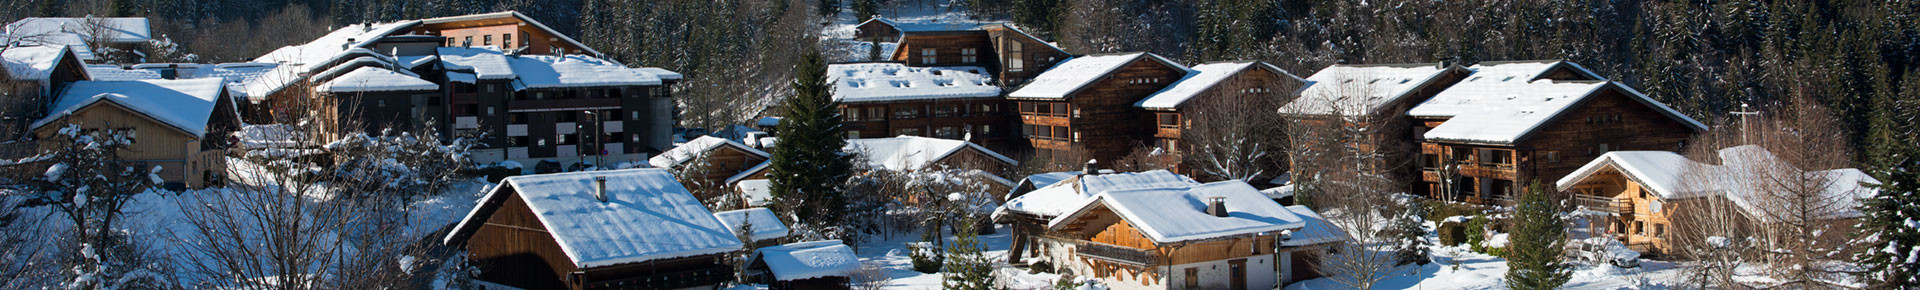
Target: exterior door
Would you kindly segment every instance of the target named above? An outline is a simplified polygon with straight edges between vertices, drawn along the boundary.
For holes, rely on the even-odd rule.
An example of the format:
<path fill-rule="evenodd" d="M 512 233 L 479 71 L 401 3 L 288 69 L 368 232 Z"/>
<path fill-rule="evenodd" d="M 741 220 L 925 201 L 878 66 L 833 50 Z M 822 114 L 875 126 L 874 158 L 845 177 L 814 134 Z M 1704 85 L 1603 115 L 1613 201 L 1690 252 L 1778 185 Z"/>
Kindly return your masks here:
<path fill-rule="evenodd" d="M 1230 278 L 1231 276 L 1230 286 L 1232 290 L 1247 290 L 1247 276 L 1246 259 L 1236 259 L 1230 261 Z"/>

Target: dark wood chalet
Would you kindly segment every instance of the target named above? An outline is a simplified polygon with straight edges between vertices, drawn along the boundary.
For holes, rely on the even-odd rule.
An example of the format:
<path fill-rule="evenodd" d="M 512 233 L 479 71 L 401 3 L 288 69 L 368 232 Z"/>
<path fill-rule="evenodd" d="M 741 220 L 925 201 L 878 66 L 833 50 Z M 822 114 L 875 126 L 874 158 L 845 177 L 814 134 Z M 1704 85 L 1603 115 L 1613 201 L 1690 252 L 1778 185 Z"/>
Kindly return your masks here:
<path fill-rule="evenodd" d="M 1413 193 L 1483 203 L 1508 203 L 1531 182 L 1551 183 L 1607 152 L 1625 150 L 1656 151 L 1681 151 L 1689 137 L 1706 129 L 1703 124 L 1623 84 L 1605 80 L 1574 63 L 1562 61 L 1523 61 L 1515 62 L 1486 62 L 1472 66 L 1473 74 L 1412 109 L 1407 114 L 1418 122 L 1414 129 L 1420 143 L 1417 165 L 1421 168 L 1421 177 L 1414 187 Z"/>
<path fill-rule="evenodd" d="M 631 68 L 609 61 L 581 55 L 552 56 L 540 55 L 511 55 L 487 48 L 441 47 L 438 56 L 445 69 L 443 90 L 449 97 L 452 132 L 484 135 L 484 148 L 474 150 L 475 160 L 480 162 L 513 161 L 525 164 L 547 161 L 566 163 L 616 164 L 622 162 L 641 162 L 648 156 L 671 148 L 670 137 L 674 116 L 669 87 L 681 78 L 680 74 L 656 68 Z"/>
<path fill-rule="evenodd" d="M 882 17 L 875 17 L 857 25 L 855 29 L 855 38 L 860 41 L 867 42 L 896 42 L 900 39 L 902 32 L 893 21 Z"/>
<path fill-rule="evenodd" d="M 1361 148 L 1381 148 L 1388 152 L 1396 152 L 1383 164 L 1413 164 L 1418 156 L 1417 143 L 1422 132 L 1416 132 L 1416 120 L 1404 116 L 1408 110 L 1464 79 L 1472 72 L 1461 66 L 1442 63 L 1420 64 L 1339 64 L 1330 66 L 1317 72 L 1306 79 L 1311 85 L 1301 90 L 1297 97 L 1280 108 L 1279 112 L 1285 117 L 1310 124 L 1324 125 L 1335 122 L 1375 128 L 1380 135 L 1372 139 L 1381 141 L 1371 144 L 1352 144 Z M 1409 165 L 1406 170 L 1392 170 L 1398 180 L 1413 180 L 1419 176 L 1421 167 Z M 1319 169 L 1314 166 L 1293 165 L 1291 176 L 1309 176 L 1298 173 Z M 1425 191 L 1425 186 L 1410 186 L 1409 192 Z M 1385 122 L 1380 124 L 1372 124 L 1367 122 Z"/>
<path fill-rule="evenodd" d="M 1014 137 L 1007 113 L 1011 106 L 1010 102 L 1001 97 L 1001 90 L 982 67 L 916 67 L 895 63 L 850 63 L 829 65 L 829 75 L 835 85 L 834 98 L 839 102 L 848 137 L 852 139 L 904 136 L 920 136 L 947 139 L 962 139 L 1004 150 Z"/>
<path fill-rule="evenodd" d="M 1274 104 L 1282 104 L 1293 99 L 1305 84 L 1304 80 L 1272 65 L 1257 61 L 1242 61 L 1201 64 L 1191 67 L 1193 73 L 1171 86 L 1135 103 L 1135 106 L 1145 110 L 1141 119 L 1149 122 L 1138 125 L 1153 128 L 1152 144 L 1177 155 L 1186 152 L 1188 143 L 1184 138 L 1183 131 L 1191 128 L 1191 114 L 1216 106 L 1232 106 L 1250 104 L 1239 100 L 1243 98 L 1268 98 Z M 1174 172 L 1184 172 L 1188 166 L 1180 165 L 1174 168 Z"/>
<path fill-rule="evenodd" d="M 975 66 L 988 69 L 992 77 L 1002 86 L 1012 87 L 1022 84 L 1061 61 L 1073 57 L 1070 53 L 1020 30 L 1006 25 L 960 26 L 945 24 L 915 24 L 895 23 L 903 32 L 898 45 L 889 59 L 913 66 Z"/>
<path fill-rule="evenodd" d="M 726 186 L 721 181 L 744 172 L 759 164 L 766 162 L 772 157 L 769 153 L 727 139 L 710 136 L 702 136 L 648 159 L 652 167 L 679 170 L 682 174 L 701 173 L 701 181 L 695 184 L 685 184 L 689 186 L 700 185 L 719 187 Z M 705 166 L 702 168 L 688 170 L 685 166 Z"/>
<path fill-rule="evenodd" d="M 479 205 L 446 236 L 442 243 L 465 248 L 468 262 L 479 271 L 478 281 L 528 289 L 670 289 L 715 287 L 733 278 L 725 256 L 745 245 L 664 169 L 630 169 L 626 170 L 511 176 L 484 197 Z"/>
<path fill-rule="evenodd" d="M 1078 164 L 1090 160 L 1117 160 L 1138 146 L 1150 141 L 1155 129 L 1134 104 L 1186 77 L 1191 70 L 1182 65 L 1150 53 L 1127 53 L 1077 57 L 1066 61 L 1036 77 L 1033 81 L 1009 94 L 1008 98 L 1016 102 L 1023 133 L 1037 157 L 1061 164 Z"/>

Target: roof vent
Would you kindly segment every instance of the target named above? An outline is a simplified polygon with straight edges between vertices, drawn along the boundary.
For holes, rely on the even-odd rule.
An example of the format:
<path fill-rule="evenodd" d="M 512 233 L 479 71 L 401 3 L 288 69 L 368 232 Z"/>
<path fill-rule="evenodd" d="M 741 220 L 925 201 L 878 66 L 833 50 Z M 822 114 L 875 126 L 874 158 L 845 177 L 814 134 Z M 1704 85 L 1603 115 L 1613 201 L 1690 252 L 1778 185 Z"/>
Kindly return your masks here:
<path fill-rule="evenodd" d="M 1089 159 L 1084 165 L 1082 173 L 1084 175 L 1095 175 L 1099 174 L 1099 166 L 1096 159 Z"/>
<path fill-rule="evenodd" d="M 606 202 L 609 200 L 607 191 L 606 190 L 606 184 L 607 178 L 603 176 L 595 176 L 594 179 L 596 186 L 594 194 L 595 198 L 601 202 Z"/>
<path fill-rule="evenodd" d="M 1225 197 L 1221 196 L 1215 196 L 1213 197 L 1208 197 L 1208 206 L 1207 210 L 1208 214 L 1218 217 L 1228 217 L 1228 212 L 1225 206 Z"/>

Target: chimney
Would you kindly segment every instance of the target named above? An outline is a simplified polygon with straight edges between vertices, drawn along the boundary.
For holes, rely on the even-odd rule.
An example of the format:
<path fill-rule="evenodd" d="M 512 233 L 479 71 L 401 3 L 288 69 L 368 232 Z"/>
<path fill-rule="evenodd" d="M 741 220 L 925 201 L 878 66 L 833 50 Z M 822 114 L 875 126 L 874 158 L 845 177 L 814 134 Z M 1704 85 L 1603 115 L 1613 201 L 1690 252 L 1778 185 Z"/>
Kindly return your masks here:
<path fill-rule="evenodd" d="M 607 191 L 606 190 L 606 183 L 607 179 L 603 176 L 596 176 L 594 180 L 596 184 L 596 188 L 594 194 L 596 199 L 603 203 L 609 200 Z"/>
<path fill-rule="evenodd" d="M 341 43 L 341 48 L 343 51 L 349 49 L 354 42 L 355 44 L 355 39 L 353 38 L 348 38 L 345 43 Z"/>
<path fill-rule="evenodd" d="M 1217 217 L 1227 217 L 1228 213 L 1225 207 L 1225 197 L 1217 196 L 1207 198 L 1208 202 L 1207 213 Z"/>
<path fill-rule="evenodd" d="M 1099 166 L 1096 159 L 1090 159 L 1085 163 L 1083 168 L 1082 175 L 1095 175 L 1099 174 Z"/>

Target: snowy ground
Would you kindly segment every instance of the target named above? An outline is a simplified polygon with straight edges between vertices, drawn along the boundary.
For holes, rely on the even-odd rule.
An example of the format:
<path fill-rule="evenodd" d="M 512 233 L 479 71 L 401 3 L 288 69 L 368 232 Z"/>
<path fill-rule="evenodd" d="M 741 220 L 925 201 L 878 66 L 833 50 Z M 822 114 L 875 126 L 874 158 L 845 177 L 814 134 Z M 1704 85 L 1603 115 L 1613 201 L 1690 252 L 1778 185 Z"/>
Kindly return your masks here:
<path fill-rule="evenodd" d="M 1435 247 L 1434 252 L 1434 262 L 1424 266 L 1405 266 L 1395 269 L 1396 276 L 1381 281 L 1375 288 L 1380 289 L 1507 289 L 1504 277 L 1507 267 L 1505 259 L 1473 252 L 1461 247 Z M 1666 284 L 1680 271 L 1674 263 L 1649 260 L 1642 260 L 1639 268 L 1620 268 L 1609 265 L 1593 266 L 1578 264 L 1574 270 L 1572 280 L 1563 287 L 1569 289 L 1665 289 L 1674 288 Z M 1285 288 L 1296 290 L 1323 289 L 1348 289 L 1353 288 L 1327 278 L 1320 278 L 1290 284 Z"/>
<path fill-rule="evenodd" d="M 885 287 L 891 289 L 940 289 L 944 275 L 940 273 L 922 273 L 912 270 L 907 244 L 919 241 L 920 234 L 915 232 L 896 235 L 887 240 L 864 243 L 855 252 L 865 264 L 884 268 L 886 275 L 892 279 Z M 1003 227 L 996 227 L 996 233 L 991 235 L 980 235 L 979 238 L 987 248 L 986 255 L 996 262 L 999 267 L 1001 283 L 1010 289 L 1050 289 L 1059 275 L 1046 273 L 1028 274 L 1025 269 L 1013 268 L 1005 263 L 1006 254 L 1011 244 L 1010 229 Z"/>

